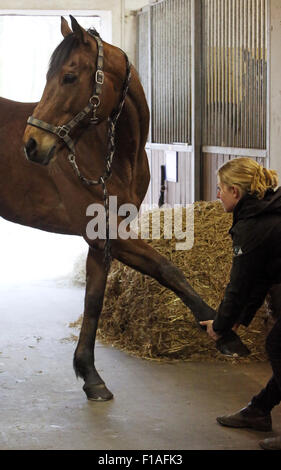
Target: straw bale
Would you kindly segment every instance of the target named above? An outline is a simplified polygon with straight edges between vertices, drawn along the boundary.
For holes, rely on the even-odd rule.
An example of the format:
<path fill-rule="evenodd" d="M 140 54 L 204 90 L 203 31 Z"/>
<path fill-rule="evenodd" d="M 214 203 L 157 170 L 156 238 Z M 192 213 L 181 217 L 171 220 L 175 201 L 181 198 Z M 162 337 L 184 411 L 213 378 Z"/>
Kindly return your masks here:
<path fill-rule="evenodd" d="M 227 361 L 238 362 L 267 361 L 264 347 L 266 334 L 272 325 L 268 315 L 266 305 L 261 308 L 248 328 L 240 326 L 238 334 L 251 351 L 251 355 L 246 358 L 228 358 L 217 351 L 214 341 L 198 326 L 191 312 L 174 293 L 163 287 L 156 281 L 114 260 L 111 268 L 106 291 L 103 310 L 100 320 L 98 332 L 98 339 L 136 356 L 154 360 Z M 232 260 L 231 240 L 228 233 L 232 220 L 232 215 L 225 213 L 219 201 L 209 202 L 200 202 L 194 203 L 194 243 L 190 250 L 176 250 L 176 238 L 165 239 L 163 235 L 163 223 L 164 211 L 159 211 L 161 215 L 161 239 L 151 239 L 146 241 L 170 260 L 183 271 L 189 283 L 210 306 L 217 310 L 228 281 Z M 177 220 L 176 210 L 168 209 Z M 81 279 L 85 276 L 76 273 L 76 278 Z M 190 207 L 186 212 L 186 217 L 190 216 Z M 183 231 L 186 226 L 186 220 L 184 216 Z M 77 323 L 81 323 L 81 317 Z"/>

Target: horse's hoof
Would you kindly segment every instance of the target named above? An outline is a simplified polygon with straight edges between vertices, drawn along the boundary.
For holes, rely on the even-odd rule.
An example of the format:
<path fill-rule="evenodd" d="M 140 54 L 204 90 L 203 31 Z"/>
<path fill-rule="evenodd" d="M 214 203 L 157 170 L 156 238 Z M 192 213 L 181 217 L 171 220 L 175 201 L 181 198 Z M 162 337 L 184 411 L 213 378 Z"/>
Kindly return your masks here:
<path fill-rule="evenodd" d="M 230 356 L 237 356 L 244 357 L 249 355 L 250 353 L 249 349 L 244 344 L 241 340 L 239 336 L 232 330 L 227 333 L 227 334 L 223 336 L 216 342 L 216 346 L 217 348 L 222 354 Z"/>
<path fill-rule="evenodd" d="M 106 384 L 90 384 L 88 385 L 84 385 L 83 388 L 84 392 L 85 392 L 88 399 L 88 400 L 95 401 L 107 401 L 112 399 L 113 398 L 113 394 L 109 391 L 105 385 Z"/>

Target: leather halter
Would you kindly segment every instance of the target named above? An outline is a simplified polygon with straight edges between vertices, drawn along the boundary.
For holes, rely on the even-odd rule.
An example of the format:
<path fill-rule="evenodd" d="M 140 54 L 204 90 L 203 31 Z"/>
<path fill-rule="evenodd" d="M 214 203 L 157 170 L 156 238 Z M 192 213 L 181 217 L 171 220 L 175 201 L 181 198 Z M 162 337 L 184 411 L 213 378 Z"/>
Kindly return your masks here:
<path fill-rule="evenodd" d="M 100 105 L 100 95 L 102 91 L 102 86 L 104 82 L 104 74 L 103 69 L 104 59 L 103 46 L 102 41 L 99 35 L 89 32 L 96 40 L 98 47 L 97 63 L 96 68 L 94 90 L 93 94 L 89 100 L 87 106 L 72 119 L 68 123 L 61 126 L 55 126 L 45 122 L 32 116 L 28 117 L 27 124 L 40 128 L 48 132 L 50 132 L 56 135 L 63 140 L 73 154 L 75 153 L 74 143 L 69 134 L 85 117 L 92 113 L 92 116 L 90 120 L 91 123 L 96 124 L 99 122 L 99 118 L 95 115 L 97 110 Z"/>

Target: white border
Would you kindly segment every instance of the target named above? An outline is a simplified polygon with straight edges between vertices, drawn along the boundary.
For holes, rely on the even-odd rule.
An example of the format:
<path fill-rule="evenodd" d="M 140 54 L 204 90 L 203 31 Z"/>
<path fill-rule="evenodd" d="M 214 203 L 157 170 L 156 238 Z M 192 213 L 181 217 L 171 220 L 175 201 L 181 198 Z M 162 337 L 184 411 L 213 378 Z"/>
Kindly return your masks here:
<path fill-rule="evenodd" d="M 177 143 L 173 144 L 169 144 L 153 143 L 147 142 L 146 147 L 146 149 L 153 150 L 158 150 L 184 152 L 192 153 L 193 151 L 193 146 L 186 144 Z"/>
<path fill-rule="evenodd" d="M 263 158 L 267 158 L 268 154 L 267 150 L 263 149 L 242 148 L 234 147 L 211 146 L 210 146 L 202 146 L 202 153 L 219 154 L 232 155 L 241 156 L 256 157 Z"/>

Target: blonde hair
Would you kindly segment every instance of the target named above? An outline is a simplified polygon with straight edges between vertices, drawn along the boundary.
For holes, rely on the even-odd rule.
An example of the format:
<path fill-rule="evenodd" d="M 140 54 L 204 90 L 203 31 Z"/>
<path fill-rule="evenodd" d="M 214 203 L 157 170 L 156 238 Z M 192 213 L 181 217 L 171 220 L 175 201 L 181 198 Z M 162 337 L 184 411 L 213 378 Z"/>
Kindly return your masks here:
<path fill-rule="evenodd" d="M 263 199 L 264 195 L 267 190 L 276 188 L 278 184 L 278 177 L 276 171 L 265 168 L 254 160 L 246 157 L 242 157 L 230 160 L 219 168 L 217 174 L 221 183 L 230 186 L 236 186 L 241 191 L 243 196 L 246 193 L 255 195 L 259 199 Z"/>

